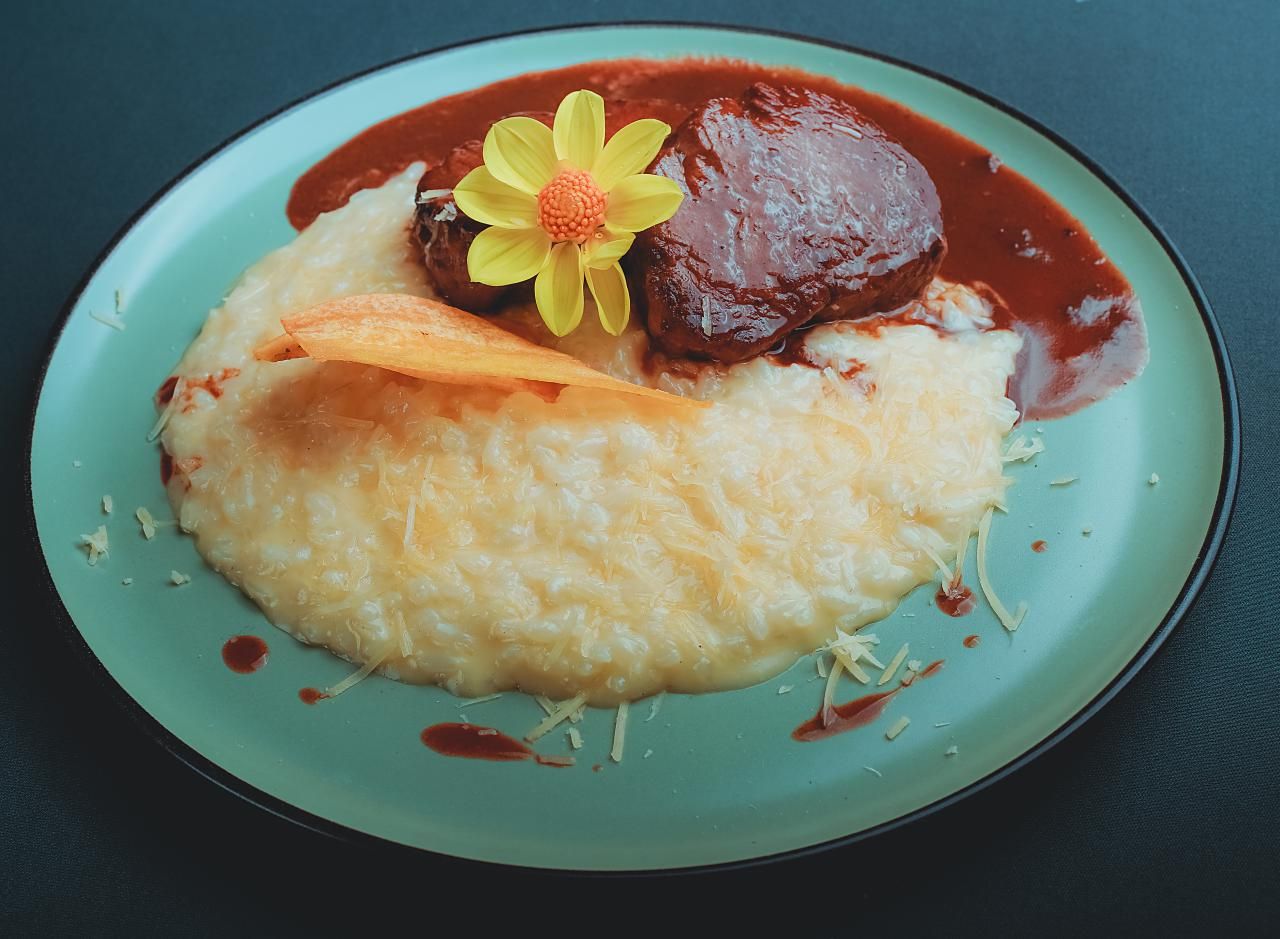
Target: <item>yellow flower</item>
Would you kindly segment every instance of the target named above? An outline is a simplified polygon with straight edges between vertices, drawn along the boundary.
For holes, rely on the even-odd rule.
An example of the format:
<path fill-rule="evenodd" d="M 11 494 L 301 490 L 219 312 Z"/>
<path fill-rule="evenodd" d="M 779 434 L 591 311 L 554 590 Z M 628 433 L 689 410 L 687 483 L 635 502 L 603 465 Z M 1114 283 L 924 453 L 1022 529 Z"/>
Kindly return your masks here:
<path fill-rule="evenodd" d="M 534 293 L 540 315 L 554 335 L 564 336 L 580 324 L 584 307 L 584 276 L 596 304 L 603 327 L 616 336 L 628 325 L 631 299 L 619 260 L 632 245 L 635 233 L 671 218 L 684 196 L 673 180 L 643 173 L 672 129 L 664 122 L 646 118 L 625 126 L 604 143 L 604 99 L 584 89 L 566 95 L 556 111 L 553 129 L 530 117 L 510 117 L 492 125 L 483 143 L 484 164 L 470 172 L 454 189 L 455 202 L 464 214 L 489 227 L 477 234 L 468 252 L 468 271 L 472 281 L 494 286 L 514 284 L 535 277 Z"/>

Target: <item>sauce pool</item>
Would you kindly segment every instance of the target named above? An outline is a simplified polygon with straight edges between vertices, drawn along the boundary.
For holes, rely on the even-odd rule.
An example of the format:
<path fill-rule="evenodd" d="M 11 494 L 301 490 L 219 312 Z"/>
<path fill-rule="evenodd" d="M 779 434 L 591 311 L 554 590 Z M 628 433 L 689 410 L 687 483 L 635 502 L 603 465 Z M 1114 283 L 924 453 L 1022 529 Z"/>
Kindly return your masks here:
<path fill-rule="evenodd" d="M 540 765 L 564 767 L 573 765 L 574 761 L 572 757 L 547 757 L 536 753 L 527 745 L 492 728 L 466 723 L 446 722 L 432 725 L 422 731 L 420 737 L 423 744 L 437 753 L 447 756 L 505 762 L 518 761 L 533 761 Z"/>
<path fill-rule="evenodd" d="M 259 670 L 267 663 L 269 651 L 267 643 L 259 637 L 248 635 L 238 635 L 228 640 L 222 647 L 222 658 L 227 667 L 238 674 L 248 674 Z"/>
<path fill-rule="evenodd" d="M 1036 540 L 1031 545 L 1032 550 L 1037 553 L 1043 553 L 1047 548 L 1047 542 L 1043 540 Z"/>
<path fill-rule="evenodd" d="M 826 713 L 821 706 L 814 716 L 795 728 L 790 736 L 798 742 L 812 742 L 867 725 L 879 717 L 895 695 L 912 685 L 917 678 L 928 679 L 943 667 L 945 660 L 936 660 L 916 675 L 909 675 L 900 681 L 898 687 L 886 692 L 878 692 L 864 695 L 839 705 L 834 705 Z"/>
<path fill-rule="evenodd" d="M 976 602 L 970 588 L 963 584 L 945 584 L 940 586 L 935 596 L 935 603 L 939 610 L 952 617 L 958 617 L 966 615 L 975 608 Z"/>
<path fill-rule="evenodd" d="M 972 634 L 963 638 L 963 645 L 967 648 L 971 649 L 977 647 L 980 642 L 980 637 L 976 634 Z"/>
<path fill-rule="evenodd" d="M 354 192 L 381 184 L 416 160 L 436 168 L 458 144 L 483 138 L 491 123 L 518 112 L 554 112 L 563 95 L 583 87 L 599 91 L 608 102 L 650 103 L 655 115 L 673 125 L 708 98 L 739 95 L 755 81 L 804 85 L 853 105 L 899 140 L 929 171 L 941 200 L 948 250 L 941 275 L 956 282 L 987 285 L 997 294 L 996 325 L 1017 331 L 1025 340 L 1009 390 L 1025 420 L 1067 415 L 1105 396 L 1140 372 L 1147 359 L 1146 336 L 1139 305 L 1126 278 L 1104 255 L 1078 221 L 1039 188 L 980 146 L 918 113 L 870 92 L 797 70 L 734 61 L 690 58 L 673 60 L 613 60 L 521 75 L 423 105 L 376 124 L 335 149 L 296 180 L 285 212 L 296 229 L 304 229 L 321 213 L 343 206 Z"/>

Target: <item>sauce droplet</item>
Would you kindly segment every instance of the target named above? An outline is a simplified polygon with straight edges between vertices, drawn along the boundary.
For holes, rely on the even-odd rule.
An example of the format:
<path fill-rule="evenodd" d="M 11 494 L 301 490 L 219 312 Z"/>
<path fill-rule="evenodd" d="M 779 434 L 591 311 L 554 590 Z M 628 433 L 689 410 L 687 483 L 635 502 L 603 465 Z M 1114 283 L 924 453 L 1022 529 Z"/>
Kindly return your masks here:
<path fill-rule="evenodd" d="M 505 762 L 531 760 L 541 765 L 561 767 L 574 765 L 573 757 L 550 757 L 537 754 L 527 745 L 492 728 L 467 723 L 445 722 L 429 726 L 422 731 L 420 737 L 423 744 L 437 753 L 447 756 Z"/>
<path fill-rule="evenodd" d="M 977 647 L 980 642 L 980 637 L 976 634 L 972 634 L 965 637 L 963 641 L 964 646 L 971 649 Z"/>
<path fill-rule="evenodd" d="M 1036 540 L 1031 545 L 1032 550 L 1037 553 L 1043 553 L 1047 548 L 1047 542 L 1043 540 Z"/>
<path fill-rule="evenodd" d="M 945 660 L 936 660 L 925 667 L 919 674 L 919 678 L 928 678 L 937 673 L 945 664 Z"/>
<path fill-rule="evenodd" d="M 247 635 L 241 635 L 230 638 L 222 647 L 222 658 L 228 668 L 239 674 L 247 674 L 257 671 L 267 663 L 269 650 L 266 642 L 259 637 Z"/>
<path fill-rule="evenodd" d="M 308 705 L 313 705 L 322 700 L 327 699 L 331 696 L 313 687 L 306 687 L 299 690 L 298 695 L 299 699 L 304 703 Z"/>
<path fill-rule="evenodd" d="M 941 611 L 952 617 L 958 617 L 966 615 L 974 609 L 976 604 L 971 590 L 965 585 L 961 583 L 953 583 L 940 586 L 935 596 L 935 603 Z"/>

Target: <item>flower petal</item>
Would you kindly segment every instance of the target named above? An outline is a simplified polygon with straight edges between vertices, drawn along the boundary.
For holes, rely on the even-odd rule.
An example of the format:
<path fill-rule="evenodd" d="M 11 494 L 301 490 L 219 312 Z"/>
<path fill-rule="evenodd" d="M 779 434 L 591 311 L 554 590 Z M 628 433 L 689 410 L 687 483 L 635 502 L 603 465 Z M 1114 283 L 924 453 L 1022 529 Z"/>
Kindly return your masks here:
<path fill-rule="evenodd" d="M 626 327 L 629 320 L 630 308 L 630 297 L 624 274 L 620 266 L 616 263 L 604 269 L 587 269 L 586 278 L 596 305 L 601 324 L 608 333 L 615 336 L 620 335 Z"/>
<path fill-rule="evenodd" d="M 608 192 L 624 178 L 643 172 L 652 161 L 672 129 L 667 123 L 653 119 L 641 119 L 627 125 L 616 132 L 604 147 L 591 169 L 592 174 L 597 184 L 603 191 Z"/>
<path fill-rule="evenodd" d="M 624 231 L 613 231 L 601 228 L 583 244 L 584 260 L 587 267 L 599 270 L 605 269 L 616 263 L 630 248 L 634 241 L 634 234 Z"/>
<path fill-rule="evenodd" d="M 557 172 L 557 162 L 551 129 L 534 118 L 519 116 L 504 119 L 493 124 L 483 141 L 483 161 L 494 177 L 507 184 L 535 196 Z"/>
<path fill-rule="evenodd" d="M 472 170 L 454 187 L 453 195 L 459 209 L 468 217 L 483 224 L 509 228 L 530 228 L 537 224 L 538 207 L 536 198 L 495 178 L 487 167 L 482 165 Z"/>
<path fill-rule="evenodd" d="M 553 137 L 556 156 L 562 160 L 566 160 L 581 170 L 591 170 L 604 145 L 605 120 L 603 99 L 597 93 L 587 90 L 580 90 L 567 95 L 558 107 L 554 120 Z"/>
<path fill-rule="evenodd" d="M 534 290 L 537 307 L 543 320 L 554 335 L 563 336 L 574 330 L 581 322 L 584 306 L 583 273 L 581 252 L 576 244 L 569 242 L 561 242 L 552 249 L 549 260 L 537 275 Z"/>
<path fill-rule="evenodd" d="M 605 216 L 605 224 L 611 228 L 634 232 L 646 229 L 669 219 L 676 212 L 684 197 L 683 193 L 672 179 L 649 174 L 627 176 L 610 191 Z"/>
<path fill-rule="evenodd" d="M 470 246 L 467 257 L 469 278 L 475 282 L 495 286 L 503 286 L 521 282 L 534 276 L 545 266 L 551 247 L 551 239 L 541 228 L 515 229 L 491 227 L 480 232 Z"/>

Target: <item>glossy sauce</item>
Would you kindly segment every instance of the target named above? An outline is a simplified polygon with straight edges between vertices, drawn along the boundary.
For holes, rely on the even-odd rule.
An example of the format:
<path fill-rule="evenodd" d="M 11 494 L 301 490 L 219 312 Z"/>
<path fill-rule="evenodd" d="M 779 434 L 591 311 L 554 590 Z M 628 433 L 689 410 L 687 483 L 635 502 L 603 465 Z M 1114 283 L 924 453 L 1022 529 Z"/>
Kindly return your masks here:
<path fill-rule="evenodd" d="M 792 70 L 724 60 L 683 59 L 670 61 L 616 60 L 523 75 L 433 102 L 374 125 L 334 151 L 298 178 L 287 206 L 288 218 L 297 229 L 305 228 L 321 213 L 342 206 L 355 191 L 380 184 L 416 160 L 436 166 L 457 143 L 483 137 L 491 123 L 518 111 L 553 111 L 566 92 L 591 87 L 612 100 L 657 99 L 664 103 L 662 117 L 670 122 L 713 96 L 738 96 L 755 81 L 802 84 L 851 103 L 897 138 L 929 171 L 941 199 L 948 249 L 941 276 L 965 283 L 986 283 L 1005 301 L 997 310 L 997 325 L 1017 330 L 1025 340 L 1009 390 L 1026 420 L 1071 414 L 1134 377 L 1147 361 L 1145 327 L 1131 287 L 1074 218 L 1044 192 L 975 143 L 896 103 L 833 80 Z"/>
<path fill-rule="evenodd" d="M 827 714 L 820 708 L 814 716 L 794 729 L 791 735 L 794 740 L 801 742 L 813 742 L 869 724 L 881 715 L 891 699 L 902 690 L 910 687 L 917 678 L 923 679 L 931 677 L 944 666 L 944 660 L 936 660 L 916 675 L 909 673 L 900 681 L 898 687 L 886 692 L 877 692 L 861 696 L 843 704 L 833 705 Z"/>
<path fill-rule="evenodd" d="M 422 731 L 420 737 L 423 744 L 437 753 L 448 756 L 506 762 L 530 760 L 542 765 L 561 767 L 573 765 L 574 761 L 572 757 L 546 757 L 536 753 L 524 743 L 499 732 L 495 729 L 467 723 L 446 722 L 432 725 Z"/>
<path fill-rule="evenodd" d="M 299 699 L 304 703 L 308 705 L 313 705 L 322 700 L 329 699 L 329 695 L 314 687 L 306 687 L 299 690 L 298 695 Z"/>
<path fill-rule="evenodd" d="M 977 647 L 980 642 L 980 637 L 975 633 L 965 637 L 962 644 L 967 648 L 971 649 Z"/>
<path fill-rule="evenodd" d="M 931 677 L 944 667 L 945 661 L 940 659 L 932 662 L 928 665 L 919 673 L 919 677 L 926 679 Z"/>
<path fill-rule="evenodd" d="M 1047 548 L 1047 542 L 1043 540 L 1036 540 L 1031 545 L 1032 550 L 1037 553 L 1043 553 Z"/>
<path fill-rule="evenodd" d="M 970 588 L 963 584 L 945 584 L 940 586 L 935 596 L 935 603 L 939 610 L 952 617 L 958 617 L 966 615 L 972 611 L 976 605 L 973 594 Z"/>
<path fill-rule="evenodd" d="M 238 674 L 248 674 L 259 670 L 267 663 L 269 650 L 266 642 L 259 637 L 247 635 L 241 635 L 230 638 L 222 647 L 222 658 L 227 667 Z"/>
<path fill-rule="evenodd" d="M 174 462 L 172 457 L 167 451 L 162 448 L 160 458 L 160 476 L 163 485 L 167 485 L 173 476 L 174 468 Z"/>

